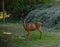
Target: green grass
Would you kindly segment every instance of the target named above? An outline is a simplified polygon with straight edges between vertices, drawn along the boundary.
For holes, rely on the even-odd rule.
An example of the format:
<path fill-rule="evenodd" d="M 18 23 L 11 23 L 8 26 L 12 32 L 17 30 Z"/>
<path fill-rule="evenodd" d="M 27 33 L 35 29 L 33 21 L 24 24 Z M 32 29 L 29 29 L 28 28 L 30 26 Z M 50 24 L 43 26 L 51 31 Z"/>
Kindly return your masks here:
<path fill-rule="evenodd" d="M 55 47 L 60 44 L 60 35 L 59 34 L 60 34 L 59 30 L 58 32 L 54 30 L 51 30 L 51 29 L 50 30 L 47 29 L 47 30 L 45 30 L 43 31 L 42 39 L 39 39 L 39 32 L 36 30 L 36 31 L 32 31 L 32 32 L 30 32 L 30 39 L 28 40 L 23 39 L 23 37 L 21 37 L 20 35 L 23 34 L 26 36 L 26 33 L 28 33 L 25 31 L 23 27 L 22 24 L 12 24 L 12 23 L 7 23 L 7 24 L 0 24 L 0 37 L 4 39 L 3 42 L 0 43 L 0 47 Z M 3 34 L 3 32 L 10 32 L 13 33 L 12 35 Z M 5 42 L 6 39 L 6 42 Z M 55 31 L 55 32 L 54 31 Z M 20 36 L 20 37 L 19 37 Z M 24 37 L 25 38 L 25 37 Z"/>

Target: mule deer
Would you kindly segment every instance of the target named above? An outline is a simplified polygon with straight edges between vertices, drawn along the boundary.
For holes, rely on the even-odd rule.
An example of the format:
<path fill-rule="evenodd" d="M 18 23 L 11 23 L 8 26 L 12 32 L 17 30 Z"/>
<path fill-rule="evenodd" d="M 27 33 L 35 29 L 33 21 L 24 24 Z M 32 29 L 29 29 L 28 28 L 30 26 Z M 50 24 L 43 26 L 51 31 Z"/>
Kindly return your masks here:
<path fill-rule="evenodd" d="M 42 32 L 41 29 L 42 23 L 40 22 L 35 22 L 28 24 L 25 23 L 26 19 L 24 19 L 23 22 L 23 26 L 24 28 L 27 32 L 27 39 L 29 39 L 30 31 L 36 30 L 37 29 L 40 33 L 40 40 L 42 36 Z"/>

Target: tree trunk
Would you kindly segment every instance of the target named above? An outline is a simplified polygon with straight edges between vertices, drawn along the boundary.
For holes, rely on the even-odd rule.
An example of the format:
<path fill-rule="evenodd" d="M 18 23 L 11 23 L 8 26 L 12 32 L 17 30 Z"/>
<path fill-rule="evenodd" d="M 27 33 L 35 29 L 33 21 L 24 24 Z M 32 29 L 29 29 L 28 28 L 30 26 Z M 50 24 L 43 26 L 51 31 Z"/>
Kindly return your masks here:
<path fill-rule="evenodd" d="M 4 9 L 4 0 L 2 0 L 2 4 L 3 16 L 3 21 L 5 24 L 5 20 Z"/>

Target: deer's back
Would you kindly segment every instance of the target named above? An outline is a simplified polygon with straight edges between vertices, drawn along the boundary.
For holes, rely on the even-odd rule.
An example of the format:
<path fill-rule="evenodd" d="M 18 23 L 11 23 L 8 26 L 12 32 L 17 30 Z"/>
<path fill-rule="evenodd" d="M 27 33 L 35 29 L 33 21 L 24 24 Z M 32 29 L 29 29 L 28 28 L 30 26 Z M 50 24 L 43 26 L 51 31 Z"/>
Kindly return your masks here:
<path fill-rule="evenodd" d="M 42 23 L 40 22 L 35 22 L 36 28 L 37 28 L 41 27 Z"/>

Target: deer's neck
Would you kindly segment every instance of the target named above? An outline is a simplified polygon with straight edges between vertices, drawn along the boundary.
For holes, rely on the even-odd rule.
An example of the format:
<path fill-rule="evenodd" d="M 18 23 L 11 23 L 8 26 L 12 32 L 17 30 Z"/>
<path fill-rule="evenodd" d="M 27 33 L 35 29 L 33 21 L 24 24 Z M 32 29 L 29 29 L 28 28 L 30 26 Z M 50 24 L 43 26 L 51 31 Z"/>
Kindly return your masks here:
<path fill-rule="evenodd" d="M 23 26 L 25 29 L 27 24 L 26 24 L 24 20 L 23 25 Z"/>

